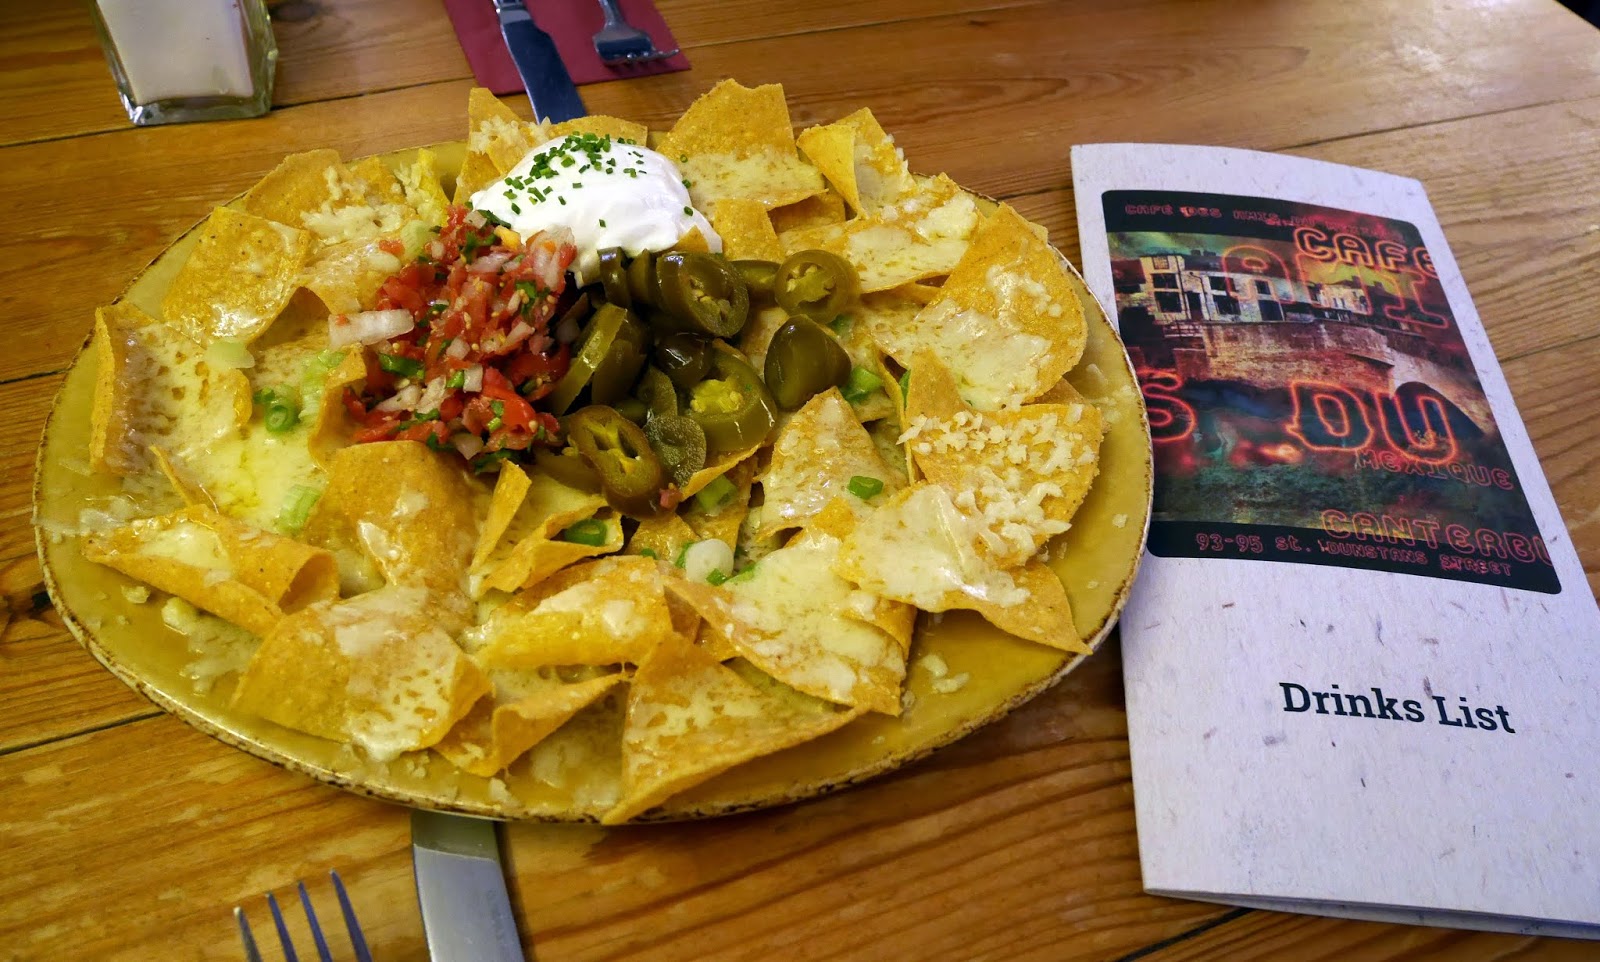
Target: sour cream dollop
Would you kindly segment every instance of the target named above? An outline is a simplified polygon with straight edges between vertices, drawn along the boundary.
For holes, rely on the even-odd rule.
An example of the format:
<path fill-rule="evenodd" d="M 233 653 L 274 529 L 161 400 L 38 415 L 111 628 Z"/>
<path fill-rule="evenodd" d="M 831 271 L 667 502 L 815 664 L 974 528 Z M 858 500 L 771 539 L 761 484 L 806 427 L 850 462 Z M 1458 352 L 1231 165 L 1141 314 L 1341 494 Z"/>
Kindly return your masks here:
<path fill-rule="evenodd" d="M 647 148 L 605 136 L 574 134 L 536 147 L 505 177 L 471 196 L 471 205 L 496 217 L 525 238 L 536 232 L 564 226 L 572 232 L 578 252 L 571 268 L 581 283 L 591 283 L 598 276 L 598 251 L 618 247 L 629 256 L 670 248 L 692 229 L 698 228 L 713 252 L 721 252 L 722 242 L 706 218 L 693 207 L 680 170 L 667 157 Z"/>

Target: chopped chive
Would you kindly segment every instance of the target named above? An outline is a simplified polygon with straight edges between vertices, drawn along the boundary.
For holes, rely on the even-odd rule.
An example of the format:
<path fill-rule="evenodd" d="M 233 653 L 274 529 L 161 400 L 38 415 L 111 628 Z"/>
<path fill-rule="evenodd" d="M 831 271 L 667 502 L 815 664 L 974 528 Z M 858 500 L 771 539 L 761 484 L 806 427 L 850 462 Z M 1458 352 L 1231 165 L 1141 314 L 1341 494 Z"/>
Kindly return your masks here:
<path fill-rule="evenodd" d="M 853 476 L 849 482 L 847 488 L 854 495 L 864 500 L 868 500 L 880 494 L 884 487 L 884 482 L 877 478 L 866 476 Z"/>

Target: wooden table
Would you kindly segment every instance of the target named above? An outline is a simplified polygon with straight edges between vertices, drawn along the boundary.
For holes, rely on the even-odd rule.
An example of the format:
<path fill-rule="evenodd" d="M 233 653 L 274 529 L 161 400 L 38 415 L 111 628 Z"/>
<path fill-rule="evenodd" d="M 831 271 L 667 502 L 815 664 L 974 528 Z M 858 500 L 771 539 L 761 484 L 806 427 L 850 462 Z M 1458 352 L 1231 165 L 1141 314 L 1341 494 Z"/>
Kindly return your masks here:
<path fill-rule="evenodd" d="M 719 77 L 784 84 L 801 127 L 870 104 L 918 171 L 942 171 L 1044 223 L 1070 258 L 1079 253 L 1067 150 L 1076 142 L 1149 139 L 1278 150 L 1419 177 L 1428 190 L 1483 317 L 1594 588 L 1600 580 L 1600 196 L 1600 34 L 1549 0 L 1481 0 L 1471 3 L 1234 0 L 1049 3 L 1030 0 L 662 0 L 661 6 L 695 65 L 691 72 L 583 88 L 591 109 L 662 126 Z M 462 136 L 470 73 L 438 0 L 293 0 L 274 7 L 281 51 L 276 110 L 262 120 L 144 129 L 127 125 L 81 5 L 0 5 L 0 205 L 14 224 L 0 242 L 12 271 L 1 319 L 0 406 L 20 422 L 0 440 L 0 579 L 8 602 L 0 664 L 0 959 L 239 959 L 229 908 L 306 878 L 327 906 L 326 870 L 341 870 L 380 960 L 426 958 L 413 890 L 405 810 L 325 787 L 223 746 L 156 710 L 97 665 L 65 632 L 42 592 L 29 521 L 32 460 L 48 405 L 93 316 L 171 239 L 295 150 L 332 145 L 348 157 Z M 1140 889 L 1118 650 L 1114 642 L 1077 674 L 1012 717 L 899 774 L 815 803 L 708 823 L 623 829 L 513 825 L 504 838 L 522 931 L 544 962 L 575 960 L 969 959 L 1406 958 L 1428 952 L 1461 959 L 1594 957 L 1588 944 L 1320 919 L 1149 897 Z"/>

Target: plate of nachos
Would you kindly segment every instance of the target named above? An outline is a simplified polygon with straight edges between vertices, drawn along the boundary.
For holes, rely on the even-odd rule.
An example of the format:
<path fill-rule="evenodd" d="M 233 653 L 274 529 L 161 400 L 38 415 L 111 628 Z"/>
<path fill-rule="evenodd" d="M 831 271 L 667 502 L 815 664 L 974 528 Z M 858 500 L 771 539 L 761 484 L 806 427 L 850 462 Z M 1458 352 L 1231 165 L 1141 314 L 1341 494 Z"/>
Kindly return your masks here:
<path fill-rule="evenodd" d="M 102 310 L 56 401 L 38 460 L 34 520 L 48 587 L 71 630 L 101 663 L 158 704 L 225 742 L 336 785 L 415 806 L 500 818 L 622 822 L 711 816 L 809 798 L 899 767 L 1001 716 L 1061 679 L 1108 635 L 1136 572 L 1150 510 L 1149 428 L 1127 357 L 1102 311 L 1038 225 L 939 176 L 916 175 L 868 109 L 795 133 L 781 87 L 721 82 L 664 131 L 601 115 L 552 125 L 522 121 L 484 90 L 470 95 L 467 140 L 347 162 L 331 150 L 290 155 L 245 195 L 215 210 Z"/>

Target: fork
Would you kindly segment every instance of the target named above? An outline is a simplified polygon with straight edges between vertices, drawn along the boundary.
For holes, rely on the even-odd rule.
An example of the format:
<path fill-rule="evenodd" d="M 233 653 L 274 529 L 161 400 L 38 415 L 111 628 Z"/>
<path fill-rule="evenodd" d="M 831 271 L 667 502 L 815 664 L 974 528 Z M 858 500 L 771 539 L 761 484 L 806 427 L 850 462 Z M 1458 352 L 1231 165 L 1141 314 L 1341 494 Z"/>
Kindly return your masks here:
<path fill-rule="evenodd" d="M 680 53 L 677 48 L 666 51 L 658 50 L 650 35 L 626 22 L 617 0 L 598 0 L 606 18 L 603 28 L 593 36 L 594 47 L 603 63 L 610 65 L 645 63 L 669 58 Z"/>
<path fill-rule="evenodd" d="M 372 958 L 345 888 L 337 872 L 329 872 L 338 899 L 350 942 L 358 962 L 372 962 Z M 320 927 L 317 917 L 303 882 L 297 882 L 298 894 L 303 907 L 320 962 L 334 962 Z M 276 898 L 269 892 L 266 897 L 285 959 L 289 962 L 298 962 L 298 957 Z M 263 962 L 242 907 L 236 906 L 233 910 L 248 962 Z"/>

